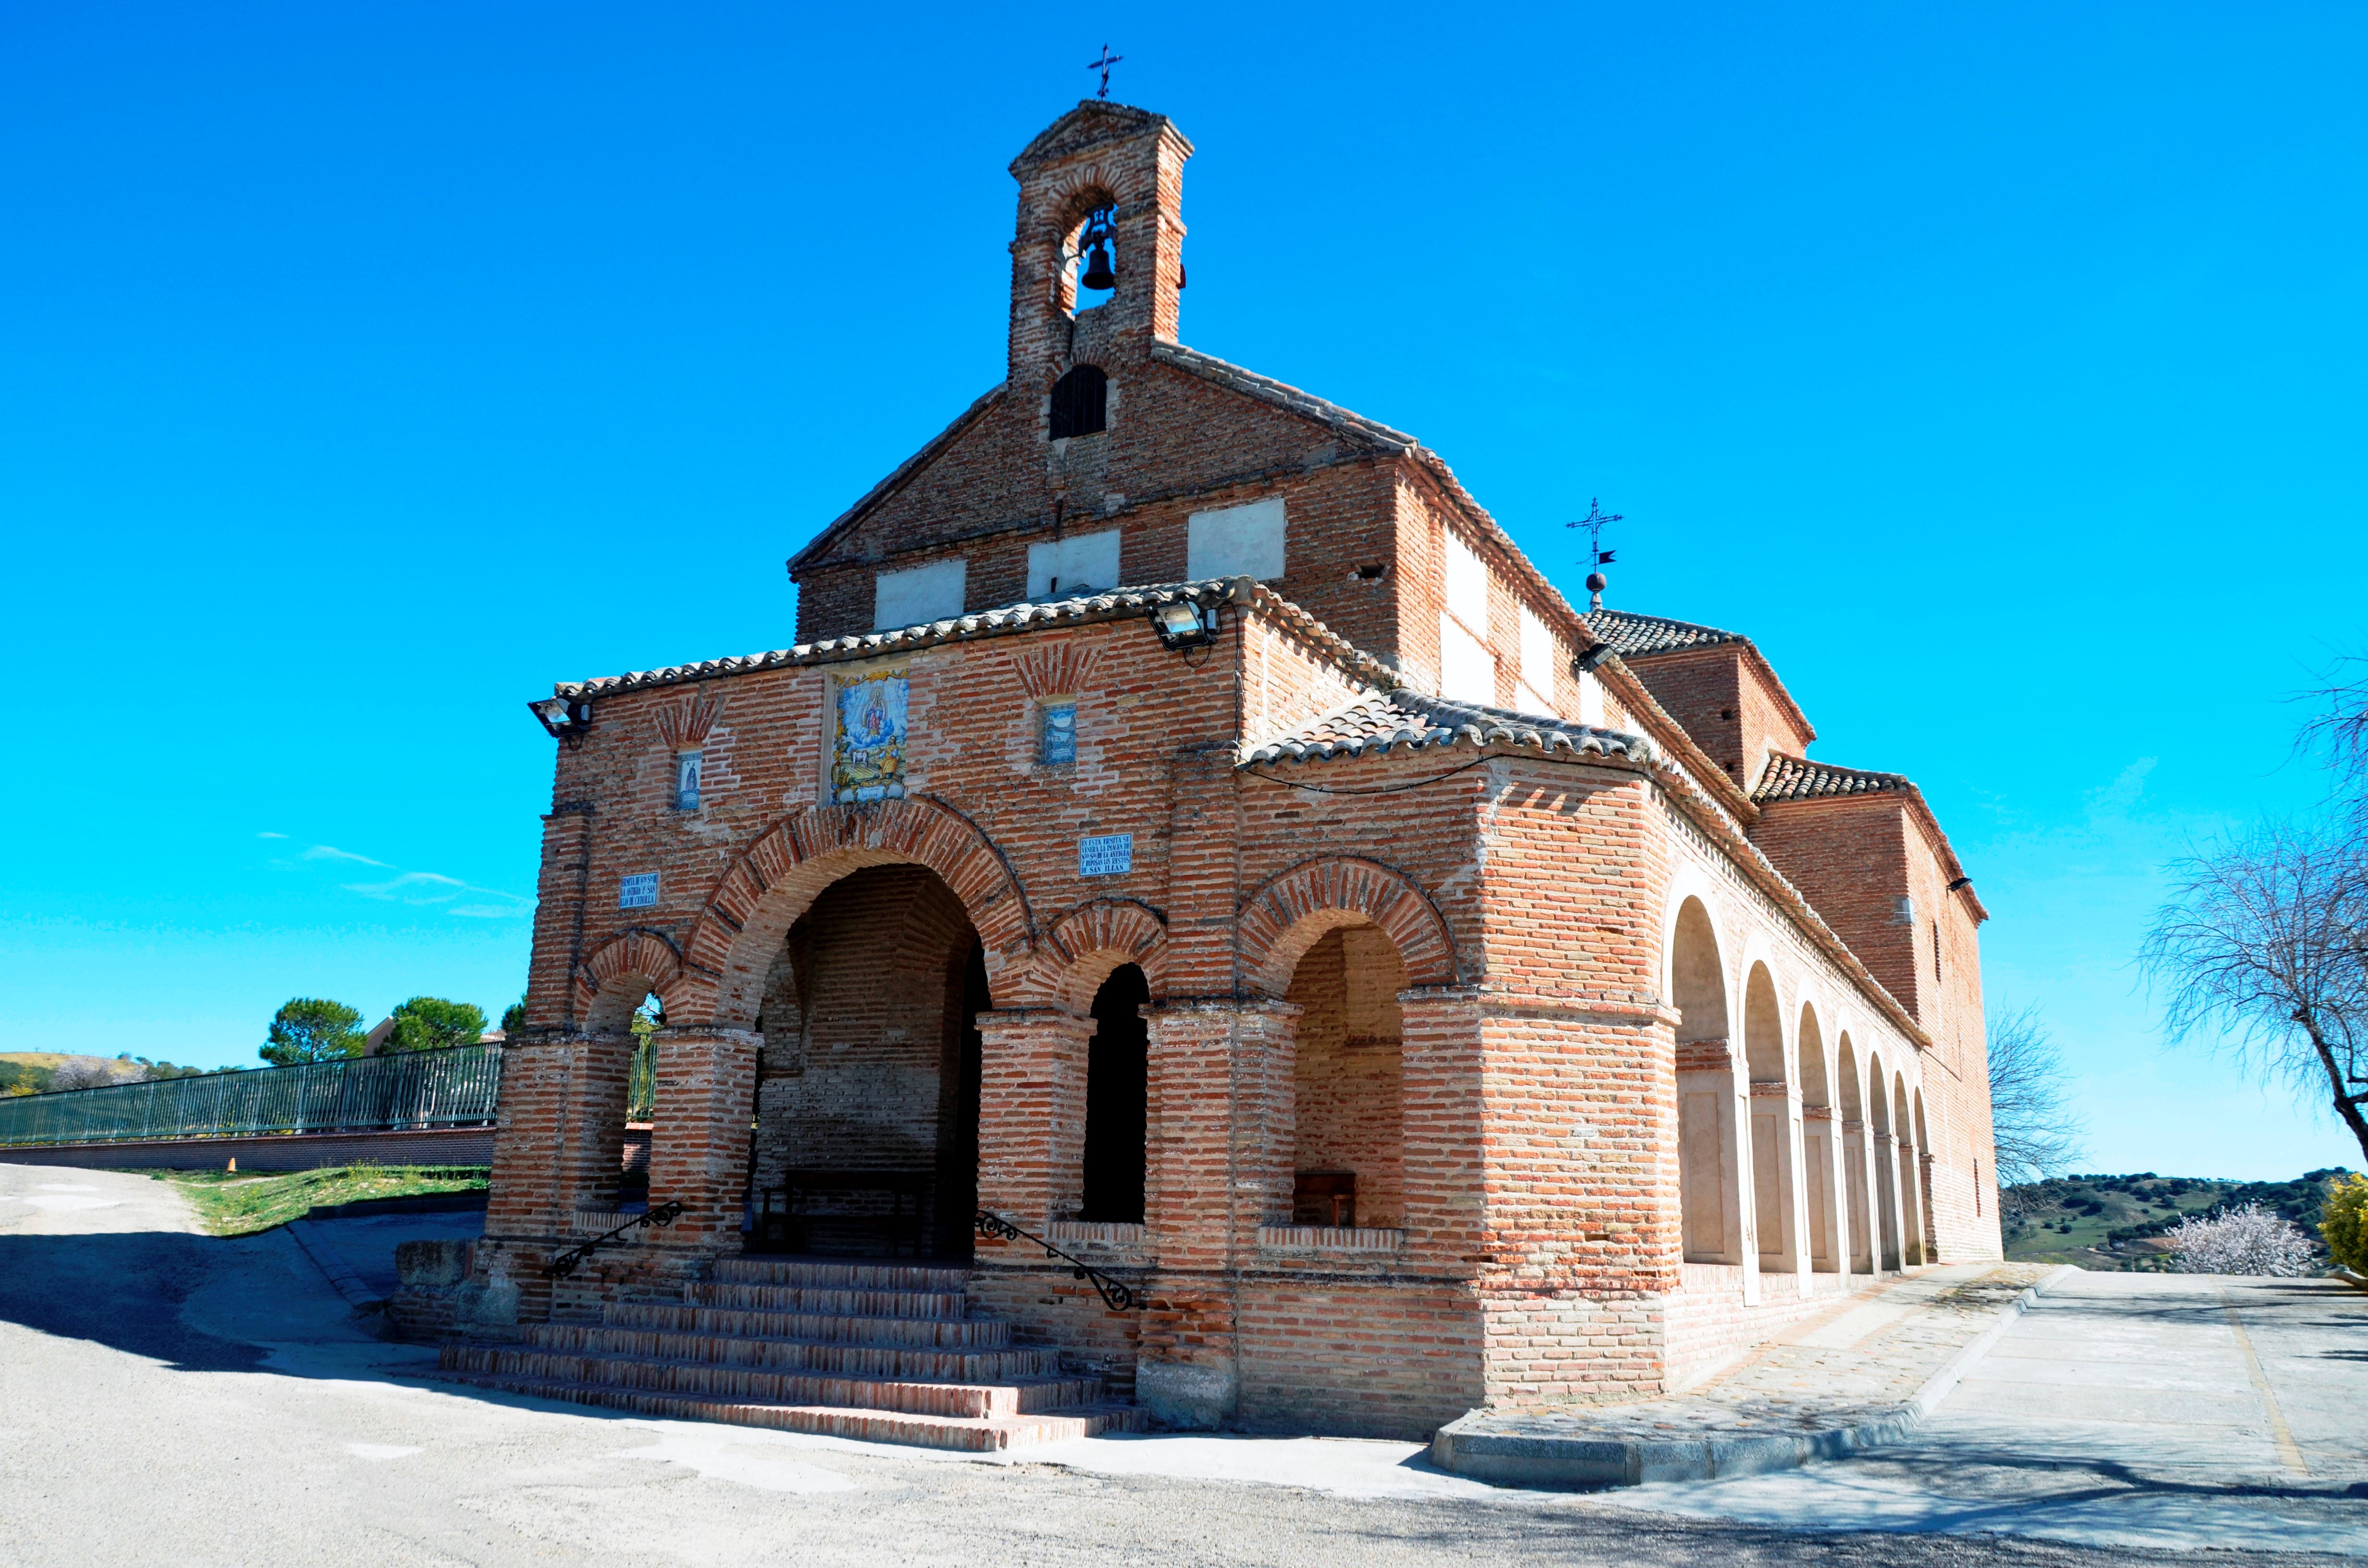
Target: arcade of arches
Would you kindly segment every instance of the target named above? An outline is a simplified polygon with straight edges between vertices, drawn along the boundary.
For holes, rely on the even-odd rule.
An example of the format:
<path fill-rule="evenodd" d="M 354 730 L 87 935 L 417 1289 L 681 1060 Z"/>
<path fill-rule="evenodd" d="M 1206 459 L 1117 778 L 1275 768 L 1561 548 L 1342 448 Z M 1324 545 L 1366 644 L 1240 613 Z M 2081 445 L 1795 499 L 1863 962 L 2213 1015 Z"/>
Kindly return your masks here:
<path fill-rule="evenodd" d="M 1801 1003 L 1788 1039 L 1771 972 L 1765 962 L 1753 962 L 1742 992 L 1745 1047 L 1739 1057 L 1730 1047 L 1728 970 L 1709 912 L 1699 899 L 1688 898 L 1674 922 L 1670 948 L 1671 994 L 1678 1012 L 1679 1180 L 1684 1253 L 1688 1264 L 1740 1266 L 1748 1254 L 1760 1274 L 1872 1273 L 1878 1246 L 1884 1269 L 1920 1264 L 1930 1253 L 1930 1211 L 1929 1143 L 1920 1118 L 1921 1090 L 1914 1091 L 1918 1117 L 1910 1122 L 1907 1080 L 1871 1056 L 1863 1081 L 1850 1035 L 1842 1032 L 1829 1070 L 1822 1023 L 1813 1004 Z"/>

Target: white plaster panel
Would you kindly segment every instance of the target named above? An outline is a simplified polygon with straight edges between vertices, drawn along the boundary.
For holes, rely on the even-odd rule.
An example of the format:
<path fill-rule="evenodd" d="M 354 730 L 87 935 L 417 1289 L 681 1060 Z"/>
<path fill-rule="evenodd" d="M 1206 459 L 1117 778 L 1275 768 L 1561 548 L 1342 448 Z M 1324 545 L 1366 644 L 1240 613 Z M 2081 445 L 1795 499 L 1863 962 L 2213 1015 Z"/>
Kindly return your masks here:
<path fill-rule="evenodd" d="M 967 562 L 960 557 L 903 570 L 879 574 L 875 580 L 874 631 L 893 630 L 960 616 L 963 612 Z"/>
<path fill-rule="evenodd" d="M 1496 701 L 1496 662 L 1484 643 L 1451 615 L 1442 613 L 1440 619 L 1440 696 L 1451 700 L 1493 706 Z"/>
<path fill-rule="evenodd" d="M 1028 597 L 1032 599 L 1108 590 L 1121 585 L 1121 530 L 1113 528 L 1030 545 L 1028 555 Z"/>
<path fill-rule="evenodd" d="M 1445 535 L 1446 557 L 1446 596 L 1448 611 L 1474 633 L 1485 637 L 1488 629 L 1488 573 L 1483 561 L 1458 537 L 1451 530 Z"/>
<path fill-rule="evenodd" d="M 1286 505 L 1282 496 L 1273 496 L 1246 505 L 1190 514 L 1188 518 L 1188 578 L 1193 581 L 1241 574 L 1267 581 L 1285 575 Z"/>

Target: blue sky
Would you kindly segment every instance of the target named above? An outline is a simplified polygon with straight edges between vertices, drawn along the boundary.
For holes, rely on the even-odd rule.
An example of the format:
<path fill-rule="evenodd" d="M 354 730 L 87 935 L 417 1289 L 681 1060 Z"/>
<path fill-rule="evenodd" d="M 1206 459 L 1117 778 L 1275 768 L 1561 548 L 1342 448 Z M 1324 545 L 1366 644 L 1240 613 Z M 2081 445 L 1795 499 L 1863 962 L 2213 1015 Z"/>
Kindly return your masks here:
<path fill-rule="evenodd" d="M 1086 90 L 1104 38 L 1121 54 L 1116 96 L 1174 116 L 1201 149 L 1188 169 L 1186 340 L 1421 435 L 1565 587 L 1577 591 L 1568 519 L 1597 495 L 1623 514 L 1611 604 L 1743 630 L 1760 641 L 1839 763 L 1907 771 L 1925 788 L 1996 915 L 1984 936 L 1992 1007 L 2039 1003 L 2078 1073 L 2093 1168 L 2271 1176 L 2358 1158 L 2331 1120 L 2160 1042 L 2129 960 L 2169 855 L 2257 812 L 2307 806 L 2317 784 L 2287 760 L 2298 687 L 2368 637 L 2362 388 L 2368 13 L 2346 6 L 1569 7 L 1442 20 L 1437 9 L 1099 6 L 1075 26 L 1039 12 L 522 6 L 40 7 L 0 6 L 0 510 L 14 590 L 1 636 L 18 681 L 0 802 L 19 828 L 0 868 L 0 1031 L 10 1046 L 248 1062 L 279 1001 L 323 993 L 377 1014 L 416 992 L 501 1006 L 519 994 L 552 746 L 521 706 L 564 678 L 786 644 L 795 610 L 782 560 L 1000 375 L 1013 153 Z"/>

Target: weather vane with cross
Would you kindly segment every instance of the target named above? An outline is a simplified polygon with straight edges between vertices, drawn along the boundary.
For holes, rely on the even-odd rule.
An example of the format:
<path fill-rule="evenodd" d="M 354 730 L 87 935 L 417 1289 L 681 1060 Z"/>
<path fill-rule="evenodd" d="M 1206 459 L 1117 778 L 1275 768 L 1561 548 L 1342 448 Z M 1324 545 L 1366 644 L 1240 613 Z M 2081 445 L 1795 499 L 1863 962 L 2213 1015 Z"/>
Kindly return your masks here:
<path fill-rule="evenodd" d="M 1588 571 L 1585 585 L 1590 595 L 1590 611 L 1602 609 L 1602 591 L 1608 586 L 1608 579 L 1599 568 L 1614 562 L 1615 551 L 1601 548 L 1601 532 L 1607 525 L 1623 521 L 1623 516 L 1601 514 L 1599 498 L 1590 498 L 1590 513 L 1587 517 L 1569 522 L 1567 528 L 1588 529 L 1588 541 L 1585 554 Z"/>
<path fill-rule="evenodd" d="M 1109 98 L 1110 69 L 1117 63 L 1121 62 L 1124 57 L 1110 54 L 1107 42 L 1101 48 L 1099 59 L 1088 62 L 1087 69 L 1100 71 L 1100 80 L 1098 97 L 1103 99 Z"/>

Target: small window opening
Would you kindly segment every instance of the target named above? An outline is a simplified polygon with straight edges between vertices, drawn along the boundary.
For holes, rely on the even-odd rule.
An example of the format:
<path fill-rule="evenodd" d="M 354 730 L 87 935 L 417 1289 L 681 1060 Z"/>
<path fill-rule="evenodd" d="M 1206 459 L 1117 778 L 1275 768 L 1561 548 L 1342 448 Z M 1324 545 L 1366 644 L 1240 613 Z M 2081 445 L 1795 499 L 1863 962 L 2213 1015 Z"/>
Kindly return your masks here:
<path fill-rule="evenodd" d="M 1050 419 L 1051 438 L 1057 439 L 1100 433 L 1106 429 L 1108 381 L 1105 373 L 1099 366 L 1080 364 L 1060 378 L 1053 389 Z"/>
<path fill-rule="evenodd" d="M 702 762 L 702 753 L 696 751 L 678 753 L 675 759 L 674 809 L 679 811 L 694 811 L 700 808 Z"/>
<path fill-rule="evenodd" d="M 1074 764 L 1076 757 L 1076 705 L 1074 701 L 1047 702 L 1040 706 L 1040 762 L 1049 767 Z"/>
<path fill-rule="evenodd" d="M 1383 580 L 1386 574 L 1386 566 L 1383 563 L 1370 563 L 1358 565 L 1351 574 L 1356 580 L 1371 582 Z"/>

